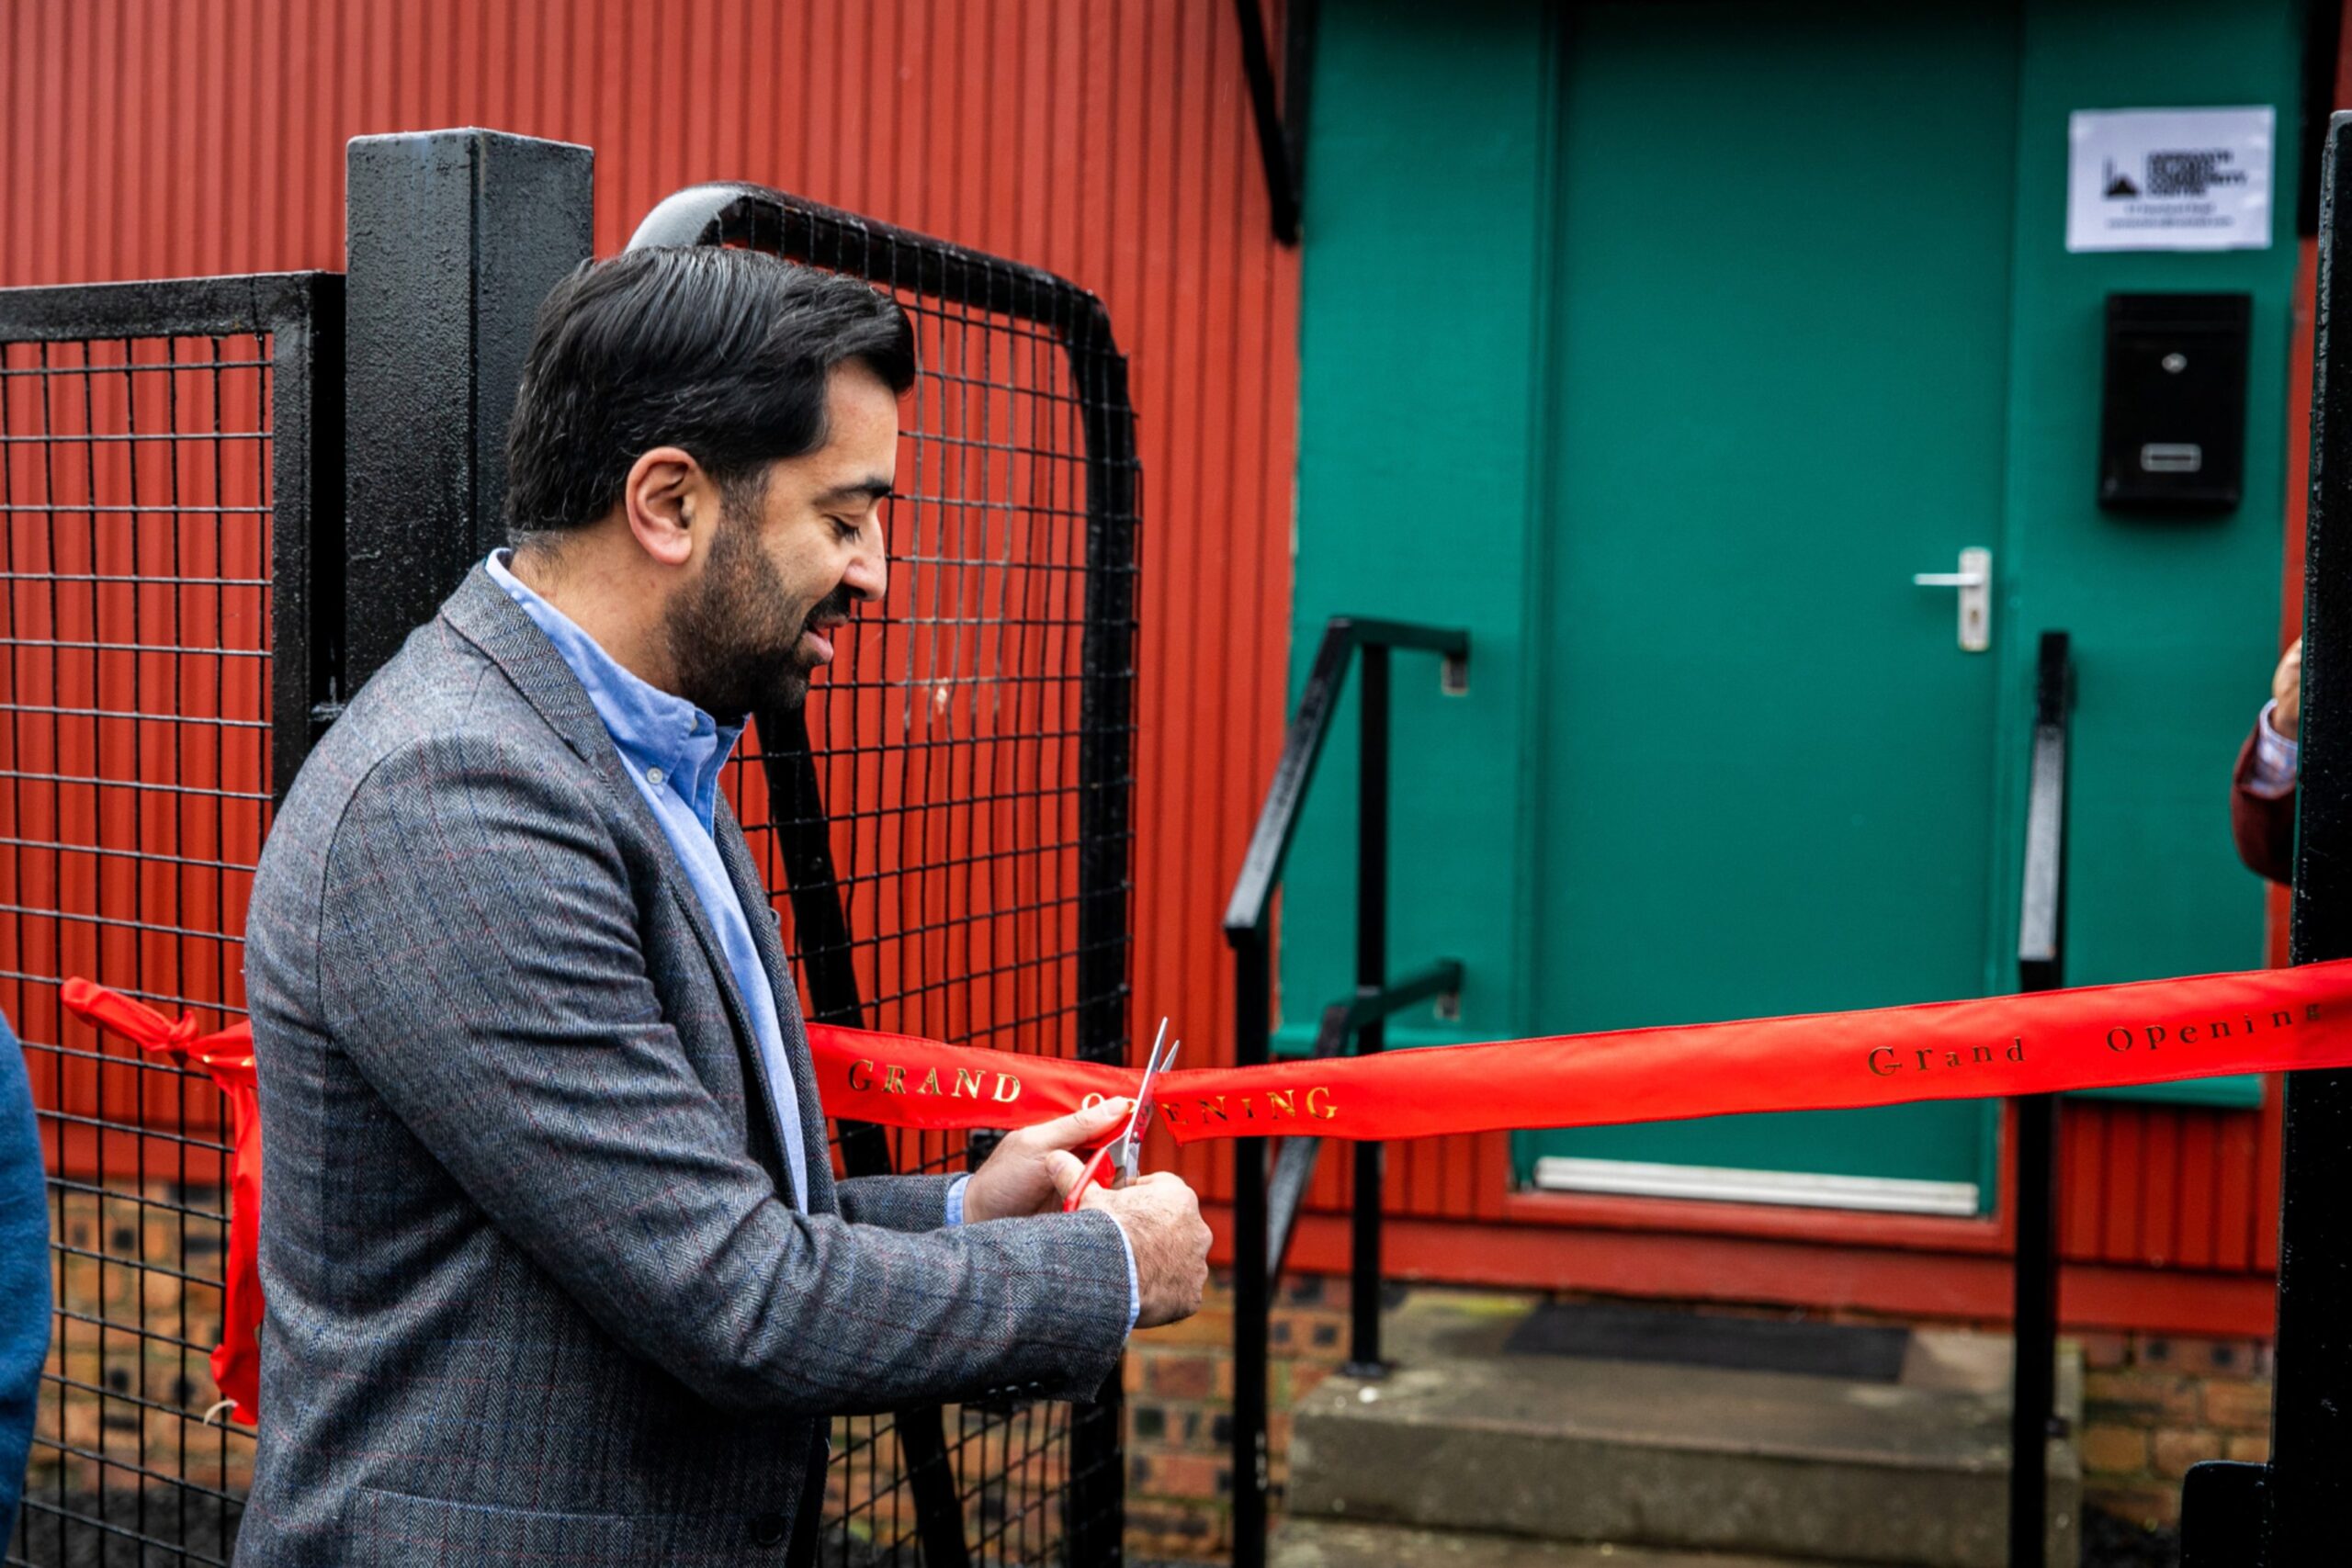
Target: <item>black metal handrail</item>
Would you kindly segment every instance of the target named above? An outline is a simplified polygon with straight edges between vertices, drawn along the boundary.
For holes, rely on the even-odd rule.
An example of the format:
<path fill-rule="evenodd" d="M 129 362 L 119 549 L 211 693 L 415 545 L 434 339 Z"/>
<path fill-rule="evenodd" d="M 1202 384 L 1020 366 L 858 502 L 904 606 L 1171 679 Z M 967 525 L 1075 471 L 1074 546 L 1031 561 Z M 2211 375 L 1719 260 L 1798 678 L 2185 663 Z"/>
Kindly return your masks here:
<path fill-rule="evenodd" d="M 1419 1001 L 1459 994 L 1464 966 L 1456 960 L 1443 960 L 1416 976 L 1377 991 L 1362 990 L 1325 1008 L 1311 1056 L 1320 1059 L 1347 1054 L 1351 1042 L 1364 1028 Z M 1316 1136 L 1295 1135 L 1285 1139 L 1274 1161 L 1268 1191 L 1267 1270 L 1270 1280 L 1280 1279 L 1300 1210 L 1324 1141 Z M 1376 1376 L 1379 1371 L 1377 1303 L 1375 1291 L 1352 1303 L 1350 1372 Z M 1377 1255 L 1380 1206 L 1374 1202 L 1364 1222 L 1373 1227 L 1371 1245 Z"/>
<path fill-rule="evenodd" d="M 1469 649 L 1467 631 L 1340 615 L 1327 625 L 1230 899 L 1223 928 L 1236 960 L 1236 1065 L 1262 1066 L 1270 1056 L 1272 984 L 1270 914 L 1300 810 L 1330 728 L 1350 666 L 1361 653 L 1363 667 L 1360 721 L 1356 989 L 1326 1010 L 1316 1046 L 1318 1056 L 1341 1054 L 1351 1038 L 1363 1055 L 1385 1049 L 1385 1019 L 1415 1001 L 1460 990 L 1462 965 L 1448 960 L 1393 987 L 1385 976 L 1391 651 L 1400 649 L 1441 654 L 1447 690 L 1464 689 Z M 1268 1336 L 1272 1281 L 1293 1230 L 1319 1140 L 1293 1138 L 1284 1147 L 1278 1214 L 1270 1207 L 1266 1140 L 1248 1137 L 1234 1141 L 1234 1402 L 1232 1425 L 1233 1561 L 1237 1568 L 1262 1568 L 1265 1560 L 1269 1474 L 1266 1446 Z M 1383 1145 L 1361 1141 L 1355 1147 L 1351 1257 L 1351 1373 L 1379 1376 L 1379 1312 Z"/>
<path fill-rule="evenodd" d="M 2047 1439 L 2057 1432 L 2054 1408 L 2057 1313 L 2056 1179 L 2057 1095 L 2018 1097 L 2013 1168 L 2016 1211 L 2009 1529 L 2009 1568 L 2041 1568 L 2046 1559 Z M 2041 637 L 2030 759 L 2018 959 L 2020 990 L 2049 990 L 2064 985 L 2069 725 L 2073 695 L 2069 635 L 2049 630 Z"/>

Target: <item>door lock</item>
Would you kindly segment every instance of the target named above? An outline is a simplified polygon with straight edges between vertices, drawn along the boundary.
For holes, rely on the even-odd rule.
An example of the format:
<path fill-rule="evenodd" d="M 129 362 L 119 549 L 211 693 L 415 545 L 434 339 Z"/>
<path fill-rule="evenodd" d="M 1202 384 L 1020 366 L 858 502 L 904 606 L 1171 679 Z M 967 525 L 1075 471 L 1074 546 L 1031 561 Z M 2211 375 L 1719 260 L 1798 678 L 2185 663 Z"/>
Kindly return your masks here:
<path fill-rule="evenodd" d="M 1958 642 L 1962 651 L 1983 652 L 1989 649 L 1992 567 L 1991 552 L 1984 547 L 1970 547 L 1959 551 L 1959 571 L 1948 573 L 1917 573 L 1913 576 L 1914 584 L 1922 587 L 1952 588 L 1958 590 Z"/>

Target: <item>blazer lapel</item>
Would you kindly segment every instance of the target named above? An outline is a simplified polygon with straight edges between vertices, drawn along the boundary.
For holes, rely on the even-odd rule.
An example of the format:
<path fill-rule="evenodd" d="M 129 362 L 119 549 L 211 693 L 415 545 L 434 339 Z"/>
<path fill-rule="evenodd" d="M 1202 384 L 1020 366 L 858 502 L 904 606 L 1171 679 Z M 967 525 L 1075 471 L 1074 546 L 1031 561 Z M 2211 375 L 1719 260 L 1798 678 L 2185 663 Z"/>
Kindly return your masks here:
<path fill-rule="evenodd" d="M 442 606 L 442 617 L 501 667 L 533 706 L 568 745 L 595 768 L 621 809 L 660 847 L 668 897 L 688 922 L 711 968 L 749 1077 L 765 1104 L 777 1155 L 771 1172 L 789 1203 L 815 1213 L 793 1188 L 786 1163 L 780 1101 L 769 1077 L 749 1007 L 736 984 L 723 947 L 662 826 L 630 778 L 615 744 L 575 673 L 529 617 L 478 564 Z M 807 1045 L 800 1031 L 797 1003 L 788 987 L 775 992 L 779 1021 L 791 1018 L 785 1029 L 787 1059 L 795 1062 L 796 1079 L 806 1072 Z M 763 959 L 777 943 L 771 921 L 765 927 L 750 911 L 767 903 L 763 896 L 742 906 Z M 741 898 L 742 879 L 722 837 L 721 850 Z M 719 810 L 738 845 L 742 840 L 722 797 Z M 805 1107 L 815 1099 L 813 1087 L 801 1092 L 806 1127 Z M 820 1116 L 819 1141 L 807 1146 L 822 1151 Z M 830 1196 L 830 1170 L 823 1184 Z"/>
<path fill-rule="evenodd" d="M 824 1111 L 802 1021 L 794 976 L 778 935 L 775 908 L 729 803 L 721 795 L 716 814 L 718 844 L 747 918 L 775 998 L 786 1060 L 793 1074 L 809 1184 L 808 1213 L 831 1213 L 837 1206 Z M 769 918 L 762 919 L 752 910 L 765 910 Z"/>

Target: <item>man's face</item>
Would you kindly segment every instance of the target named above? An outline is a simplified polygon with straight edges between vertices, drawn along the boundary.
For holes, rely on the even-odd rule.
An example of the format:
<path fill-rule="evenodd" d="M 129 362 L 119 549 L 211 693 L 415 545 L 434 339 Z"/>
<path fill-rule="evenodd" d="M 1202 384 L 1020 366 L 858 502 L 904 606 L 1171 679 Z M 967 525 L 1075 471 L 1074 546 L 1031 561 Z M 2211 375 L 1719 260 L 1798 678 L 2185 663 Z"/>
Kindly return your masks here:
<path fill-rule="evenodd" d="M 897 399 L 886 382 L 860 363 L 849 362 L 832 371 L 828 390 L 827 442 L 814 453 L 771 464 L 763 495 L 753 486 L 752 505 L 724 505 L 700 570 L 673 601 L 665 624 L 681 694 L 724 722 L 739 719 L 765 703 L 796 707 L 806 698 L 810 671 L 833 657 L 832 637 L 849 620 L 858 601 L 879 602 L 888 583 L 880 508 L 893 483 L 899 432 Z"/>

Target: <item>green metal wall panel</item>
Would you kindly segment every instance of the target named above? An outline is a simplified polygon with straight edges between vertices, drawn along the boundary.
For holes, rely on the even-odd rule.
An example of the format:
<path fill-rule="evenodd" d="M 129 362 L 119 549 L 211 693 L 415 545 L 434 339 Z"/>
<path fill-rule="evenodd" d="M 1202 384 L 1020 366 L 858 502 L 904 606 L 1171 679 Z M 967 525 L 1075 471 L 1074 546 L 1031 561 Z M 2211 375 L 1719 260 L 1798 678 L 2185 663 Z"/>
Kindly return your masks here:
<path fill-rule="evenodd" d="M 2302 6 L 2281 0 L 2049 0 L 2027 7 L 2018 94 L 2020 134 L 2007 502 L 2012 547 L 2001 577 L 2013 626 L 2073 630 L 2078 695 L 2075 721 L 2068 980 L 2083 985 L 2248 967 L 2262 963 L 2262 885 L 2238 863 L 2226 829 L 2226 774 L 2264 697 L 2276 652 L 2285 482 L 2286 402 L 2294 270 Z M 2109 290 L 2247 290 L 2254 298 L 2244 502 L 2225 518 L 2175 523 L 2119 519 L 2093 503 L 2102 303 Z M 2278 107 L 2272 248 L 2209 254 L 2067 253 L 2063 246 L 2067 114 L 2078 108 L 2275 104 Z M 2003 643 L 2002 733 L 2022 739 L 2033 702 L 2030 639 Z M 2018 860 L 1998 859 L 1988 991 L 2014 985 L 2000 952 L 2014 931 Z M 2000 841 L 2022 842 L 2023 760 L 2000 773 Z M 2212 1079 L 2190 1091 L 2206 1103 L 2259 1104 L 2258 1079 Z"/>
<path fill-rule="evenodd" d="M 1999 549 L 1990 822 L 1968 830 L 1989 846 L 1977 955 L 1984 990 L 2009 989 L 2033 635 L 2046 626 L 2072 630 L 2079 666 L 2071 975 L 2078 983 L 2240 966 L 2259 962 L 2260 892 L 2232 855 L 2224 820 L 2227 764 L 2261 697 L 2275 637 L 2301 14 L 2294 4 L 2027 4 L 2017 16 L 2005 457 L 1982 541 Z M 1392 1043 L 1483 1038 L 1590 1023 L 1540 1003 L 1549 953 L 1540 923 L 1545 825 L 1578 806 L 1540 765 L 1548 703 L 1538 662 L 1548 622 L 1556 492 L 1549 433 L 1575 368 L 1552 362 L 1562 20 L 1544 6 L 1483 0 L 1438 11 L 1400 2 L 1328 8 L 1317 83 L 1305 260 L 1293 692 L 1327 615 L 1347 610 L 1469 625 L 1476 637 L 1470 694 L 1441 697 L 1432 667 L 1399 660 L 1393 963 L 1399 971 L 1441 954 L 1463 958 L 1470 975 L 1458 1026 L 1400 1019 Z M 2256 299 L 2245 502 L 2227 519 L 2169 524 L 2116 518 L 2092 504 L 2102 302 L 2109 289 L 2246 289 Z M 2063 247 L 2067 114 L 2075 108 L 2273 103 L 2284 144 L 2274 167 L 2274 245 L 2260 253 L 2068 254 Z M 1283 996 L 1290 1040 L 1350 984 L 1351 743 L 1340 736 L 1294 854 L 1283 919 Z M 1653 982 L 1661 998 L 1705 953 L 1661 944 Z M 1673 595 L 1670 570 L 1623 583 L 1626 595 Z M 1688 193 L 1694 241 L 1703 239 L 1707 192 Z M 1736 885 L 1688 896 L 1756 900 Z M 1691 29 L 1694 62 L 1711 40 Z"/>
<path fill-rule="evenodd" d="M 1543 468 L 1533 433 L 1538 413 L 1553 62 L 1544 6 L 1530 0 L 1475 0 L 1437 12 L 1408 0 L 1327 7 L 1317 63 L 1303 286 L 1298 555 L 1295 566 L 1291 693 L 1295 696 L 1323 625 L 1333 613 L 1379 615 L 1475 628 L 1468 694 L 1441 695 L 1435 660 L 1406 654 L 1396 659 L 1390 956 L 1398 974 L 1443 955 L 1466 964 L 1461 1028 L 1438 1030 L 1426 1011 L 1391 1025 L 1391 1043 L 1505 1036 L 1523 1027 L 1530 953 L 1524 951 L 1525 843 L 1535 816 L 1524 787 L 1528 536 Z M 1352 985 L 1352 693 L 1291 854 L 1281 927 L 1283 1009 L 1291 1038 Z"/>

